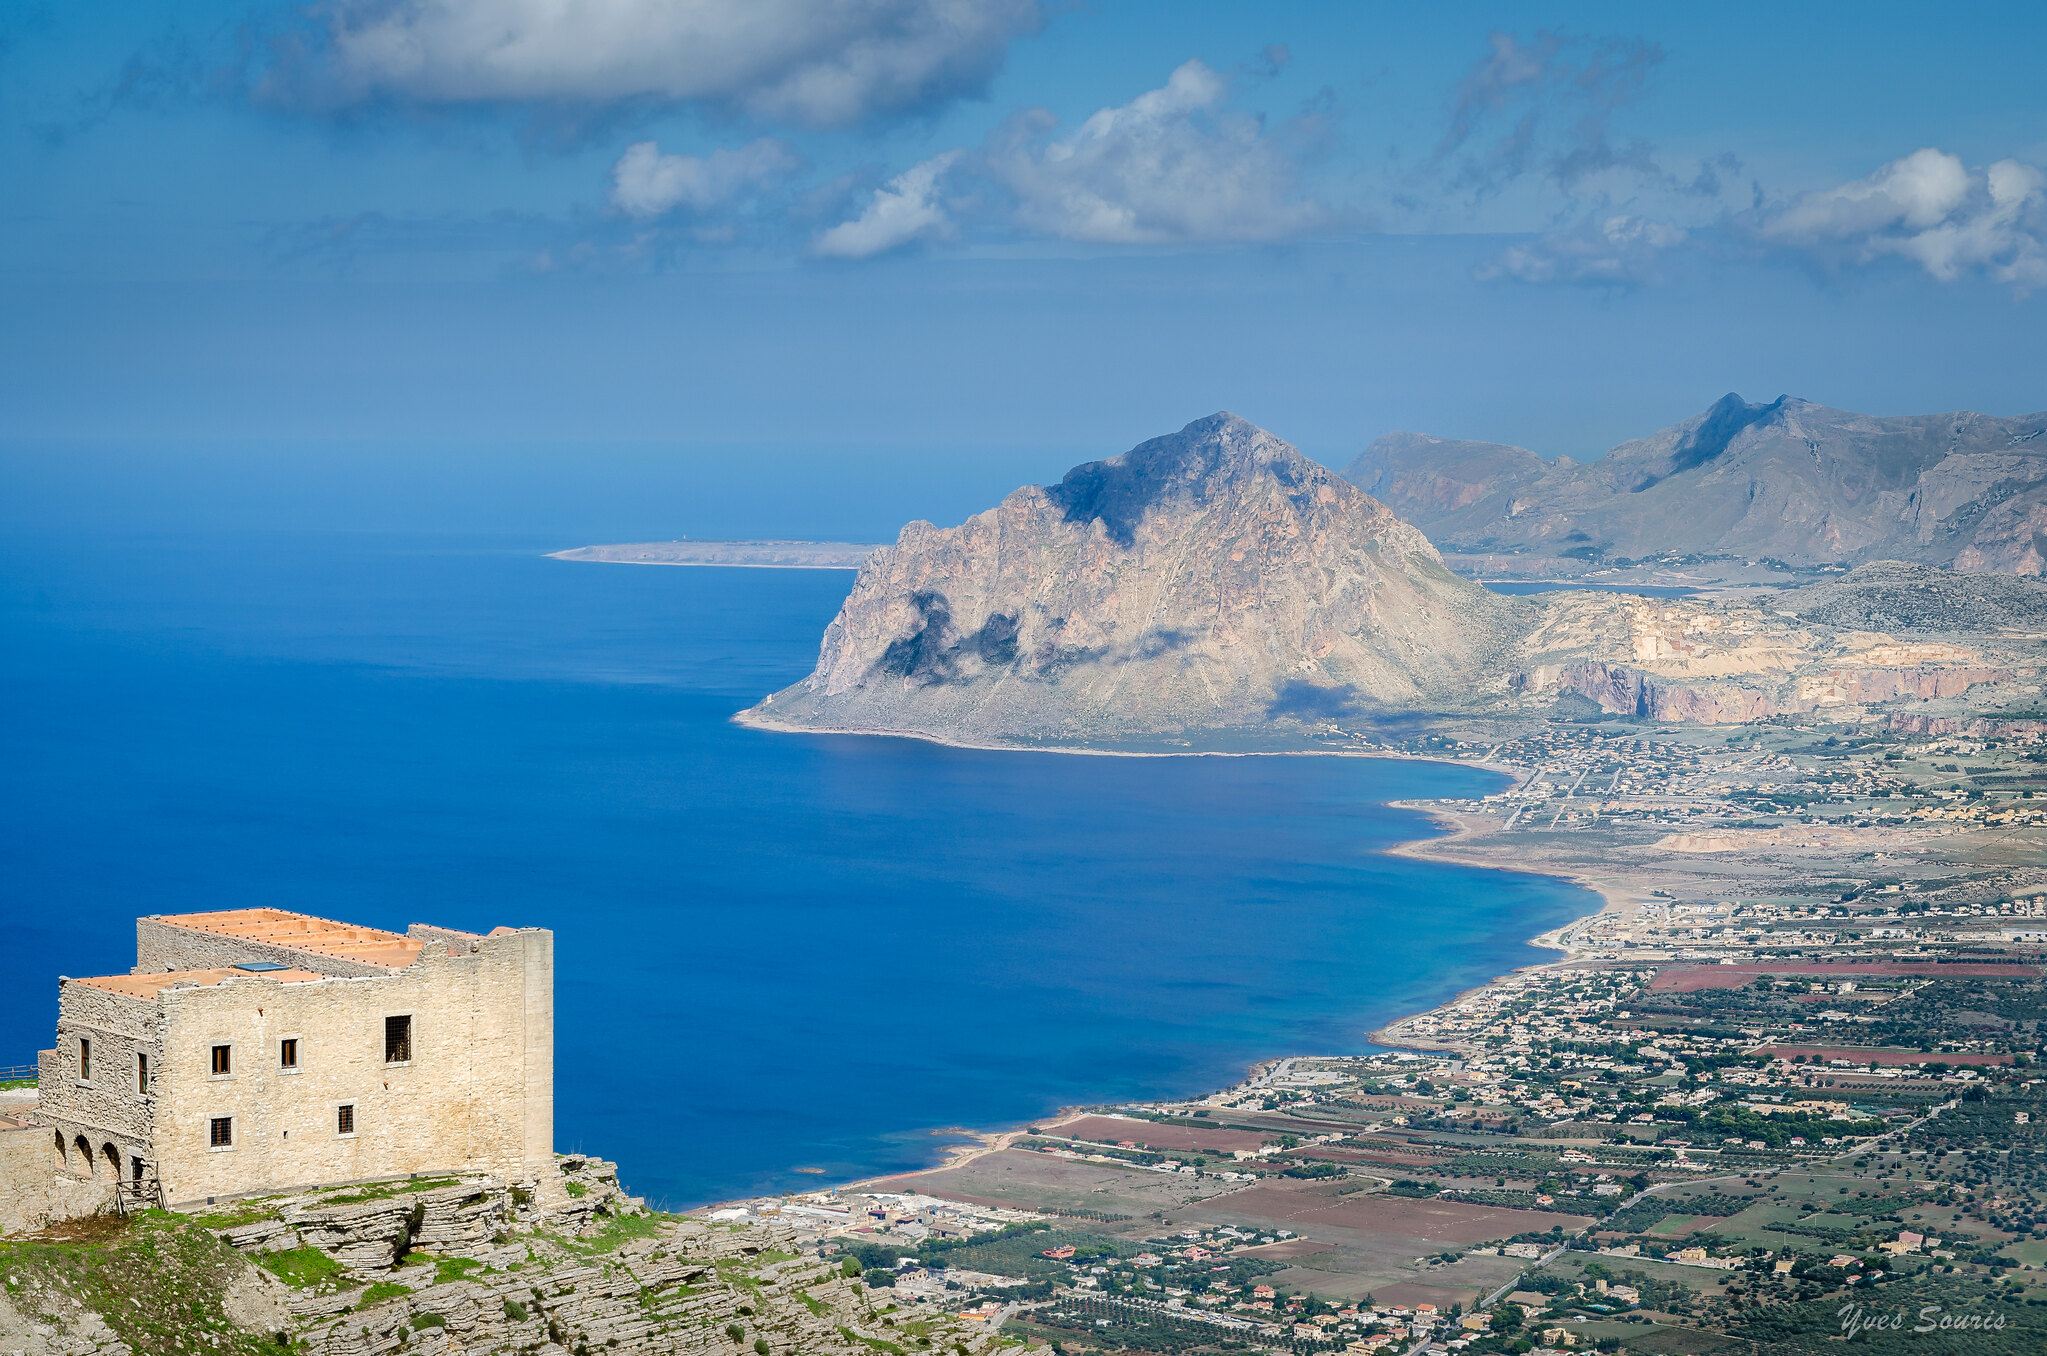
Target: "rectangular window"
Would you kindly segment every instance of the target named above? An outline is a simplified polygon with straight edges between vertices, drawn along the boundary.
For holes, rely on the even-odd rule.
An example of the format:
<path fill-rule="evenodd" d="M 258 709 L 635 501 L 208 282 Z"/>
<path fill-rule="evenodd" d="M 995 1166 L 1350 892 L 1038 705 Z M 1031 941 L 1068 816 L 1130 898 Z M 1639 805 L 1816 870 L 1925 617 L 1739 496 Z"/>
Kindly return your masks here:
<path fill-rule="evenodd" d="M 293 1070 L 298 1069 L 298 1042 L 296 1038 L 287 1038 L 280 1041 L 280 1069 Z"/>
<path fill-rule="evenodd" d="M 91 1081 L 91 1049 L 90 1040 L 82 1037 L 79 1042 L 79 1078 L 83 1081 Z"/>
<path fill-rule="evenodd" d="M 231 1074 L 231 1045 L 212 1045 L 210 1067 L 213 1076 L 223 1076 Z"/>
<path fill-rule="evenodd" d="M 337 1133 L 341 1135 L 353 1135 L 355 1131 L 355 1109 L 353 1105 L 340 1105 L 337 1110 Z"/>
<path fill-rule="evenodd" d="M 138 1093 L 147 1094 L 149 1088 L 148 1055 L 144 1052 L 137 1052 Z"/>
<path fill-rule="evenodd" d="M 209 1147 L 231 1147 L 233 1142 L 233 1123 L 231 1117 L 211 1118 L 210 1124 Z"/>
<path fill-rule="evenodd" d="M 387 1016 L 385 1024 L 386 1063 L 407 1063 L 412 1059 L 411 1047 L 412 1041 L 411 1016 Z"/>

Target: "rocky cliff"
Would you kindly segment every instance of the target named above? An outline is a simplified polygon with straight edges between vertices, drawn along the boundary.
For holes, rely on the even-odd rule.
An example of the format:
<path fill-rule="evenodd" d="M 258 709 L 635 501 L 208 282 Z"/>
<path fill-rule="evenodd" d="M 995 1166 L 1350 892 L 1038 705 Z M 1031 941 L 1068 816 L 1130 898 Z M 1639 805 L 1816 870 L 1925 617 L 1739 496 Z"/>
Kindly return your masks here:
<path fill-rule="evenodd" d="M 1027 486 L 955 529 L 914 522 L 867 563 L 824 640 L 815 673 L 745 714 L 754 723 L 821 729 L 898 730 L 1034 738 L 1117 736 L 1262 724 L 1275 716 L 1324 717 L 1348 712 L 1438 709 L 1470 702 L 1472 675 L 1508 671 L 1515 643 L 1536 610 L 1452 575 L 1423 534 L 1277 437 L 1229 414 L 1216 414 L 1112 459 L 1076 467 L 1054 486 Z"/>
<path fill-rule="evenodd" d="M 1967 570 L 2036 575 L 2047 571 L 2047 413 L 2000 419 L 1971 412 L 1876 418 L 1785 396 L 1761 405 L 1730 394 L 1699 415 L 1582 464 L 1561 457 L 1552 463 L 1523 448 L 1395 433 L 1375 441 L 1344 474 L 1448 550 L 1633 559 L 1691 555 L 1769 558 L 1800 566 L 1894 558 Z"/>

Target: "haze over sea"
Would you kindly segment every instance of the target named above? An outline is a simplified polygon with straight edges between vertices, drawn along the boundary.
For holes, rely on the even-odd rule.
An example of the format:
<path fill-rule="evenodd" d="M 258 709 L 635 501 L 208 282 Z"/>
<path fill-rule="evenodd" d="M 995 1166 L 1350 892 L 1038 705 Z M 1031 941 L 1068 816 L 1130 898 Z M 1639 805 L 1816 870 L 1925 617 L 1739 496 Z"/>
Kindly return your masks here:
<path fill-rule="evenodd" d="M 30 1062 L 51 1037 L 56 976 L 126 971 L 136 914 L 271 905 L 384 926 L 538 924 L 557 930 L 557 1145 L 619 1159 L 628 1186 L 672 1207 L 919 1166 L 934 1161 L 949 1127 L 1004 1127 L 1070 1104 L 1193 1093 L 1231 1082 L 1262 1056 L 1357 1049 L 1374 1026 L 1543 955 L 1522 940 L 1596 906 L 1589 893 L 1542 877 L 1482 873 L 1378 855 L 1430 830 L 1389 798 L 1468 793 L 1502 783 L 1473 768 L 1360 759 L 1266 757 L 1143 759 L 965 751 L 905 740 L 760 734 L 729 724 L 730 713 L 806 673 L 851 573 L 570 565 L 541 555 L 588 537 L 183 529 L 90 523 L 68 511 L 37 525 L 21 501 L 0 550 L 0 850 L 5 873 L 6 983 L 0 986 L 0 1065 Z"/>

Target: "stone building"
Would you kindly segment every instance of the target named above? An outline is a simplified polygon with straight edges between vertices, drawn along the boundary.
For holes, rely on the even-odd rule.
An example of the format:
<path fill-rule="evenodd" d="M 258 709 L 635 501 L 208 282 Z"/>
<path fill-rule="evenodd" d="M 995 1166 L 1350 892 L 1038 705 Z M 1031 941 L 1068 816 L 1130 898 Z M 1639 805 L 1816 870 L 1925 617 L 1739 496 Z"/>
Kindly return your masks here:
<path fill-rule="evenodd" d="M 136 968 L 128 975 L 60 979 L 56 1047 L 39 1055 L 39 1102 L 29 1117 L 41 1131 L 57 1218 L 79 1182 L 141 1183 L 171 1204 L 263 1191 L 419 1173 L 486 1172 L 529 1183 L 552 1169 L 552 932 L 502 927 L 485 936 L 414 923 L 403 935 L 265 907 L 138 919 Z"/>

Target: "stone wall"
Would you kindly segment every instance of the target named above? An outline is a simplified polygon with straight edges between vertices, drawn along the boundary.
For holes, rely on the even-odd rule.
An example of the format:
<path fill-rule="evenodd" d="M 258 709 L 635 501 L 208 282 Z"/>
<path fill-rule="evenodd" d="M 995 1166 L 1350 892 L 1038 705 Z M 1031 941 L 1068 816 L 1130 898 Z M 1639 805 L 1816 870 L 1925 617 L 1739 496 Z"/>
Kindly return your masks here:
<path fill-rule="evenodd" d="M 65 979 L 60 981 L 56 1046 L 39 1059 L 40 1117 L 62 1132 L 68 1147 L 61 1168 L 74 1177 L 88 1179 L 132 1175 L 135 1159 L 148 1159 L 155 1097 L 140 1086 L 140 1057 L 146 1057 L 152 1088 L 162 1068 L 161 1012 L 156 1002 Z M 81 1063 L 81 1042 L 90 1041 L 90 1079 Z M 78 1147 L 80 1139 L 91 1149 L 89 1153 Z"/>
<path fill-rule="evenodd" d="M 265 960 L 320 973 L 339 976 L 367 976 L 388 973 L 383 967 L 269 942 L 231 937 L 178 926 L 146 916 L 137 920 L 137 960 L 133 973 L 159 973 L 168 971 L 230 967 L 244 961 Z"/>
<path fill-rule="evenodd" d="M 0 1236 L 38 1230 L 58 1221 L 102 1212 L 113 1208 L 112 1178 L 104 1172 L 97 1178 L 78 1179 L 57 1167 L 52 1126 L 0 1114 Z"/>
<path fill-rule="evenodd" d="M 485 1172 L 529 1182 L 552 1160 L 552 934 L 526 930 L 457 942 L 429 944 L 414 964 L 392 973 L 283 984 L 254 977 L 161 992 L 164 1061 L 157 1085 L 153 1146 L 167 1199 L 174 1202 L 417 1173 Z M 394 1065 L 384 1062 L 386 1017 L 411 1018 L 411 1059 Z M 233 1046 L 231 1074 L 212 1076 L 209 1051 L 216 1043 Z M 211 1122 L 218 1117 L 232 1120 L 232 1145 L 210 1145 Z M 298 1069 L 279 1069 L 279 1042 L 298 1040 Z M 341 1133 L 338 1110 L 353 1107 L 353 1133 Z"/>

